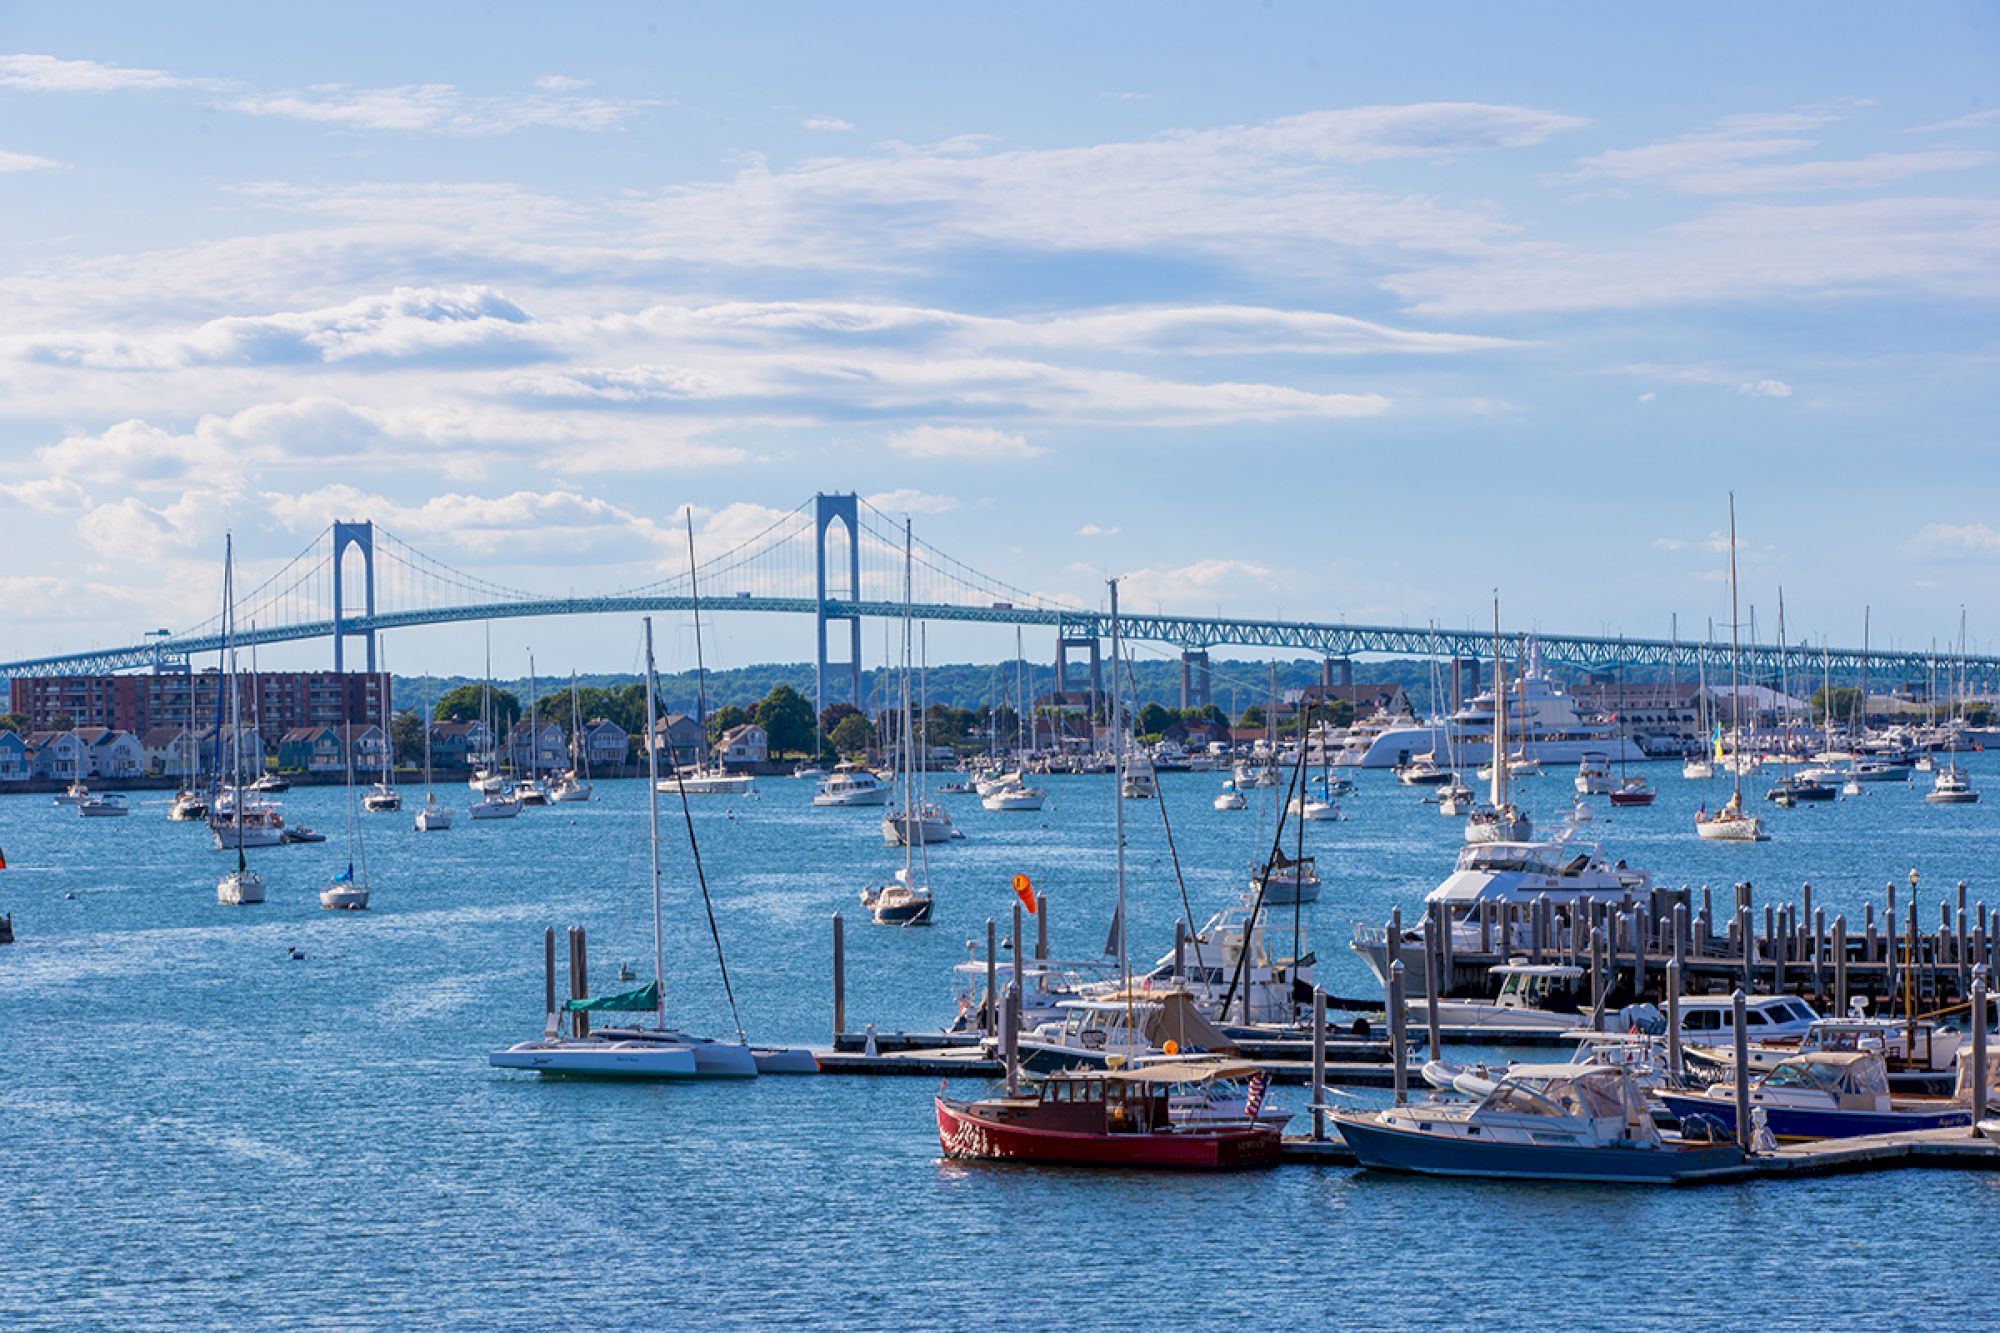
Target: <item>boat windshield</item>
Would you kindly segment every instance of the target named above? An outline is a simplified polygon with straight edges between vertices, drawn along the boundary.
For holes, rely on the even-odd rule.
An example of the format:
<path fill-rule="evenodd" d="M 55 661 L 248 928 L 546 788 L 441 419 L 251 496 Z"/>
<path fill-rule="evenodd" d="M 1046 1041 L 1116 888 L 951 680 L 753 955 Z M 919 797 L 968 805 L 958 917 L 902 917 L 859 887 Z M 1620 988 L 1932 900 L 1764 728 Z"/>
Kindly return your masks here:
<path fill-rule="evenodd" d="M 1781 1062 L 1764 1080 L 1764 1087 L 1810 1089 L 1836 1095 L 1844 1093 L 1883 1094 L 1887 1093 L 1886 1072 L 1878 1059 L 1866 1059 L 1845 1063 L 1800 1059 Z"/>
<path fill-rule="evenodd" d="M 1555 865 L 1541 856 L 1539 848 L 1517 844 L 1489 843 L 1465 848 L 1460 855 L 1457 867 L 1460 871 L 1513 872 L 1554 877 L 1557 872 Z"/>

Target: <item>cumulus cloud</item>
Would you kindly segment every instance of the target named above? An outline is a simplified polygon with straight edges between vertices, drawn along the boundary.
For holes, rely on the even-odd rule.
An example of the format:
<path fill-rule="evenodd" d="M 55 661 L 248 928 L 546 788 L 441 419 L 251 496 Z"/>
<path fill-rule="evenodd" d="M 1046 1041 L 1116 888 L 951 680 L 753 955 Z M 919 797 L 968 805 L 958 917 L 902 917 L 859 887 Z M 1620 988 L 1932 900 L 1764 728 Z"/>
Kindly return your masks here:
<path fill-rule="evenodd" d="M 1084 523 L 1077 531 L 1077 535 L 1085 537 L 1118 535 L 1122 529 L 1116 526 L 1102 527 L 1093 523 Z"/>
<path fill-rule="evenodd" d="M 901 488 L 896 490 L 868 495 L 865 502 L 884 513 L 939 514 L 962 508 L 960 501 L 954 497 L 932 494 L 912 488 Z"/>
<path fill-rule="evenodd" d="M 0 483 L 0 495 L 27 508 L 44 512 L 57 513 L 82 509 L 88 502 L 88 492 L 67 477 L 49 477 L 10 483 Z"/>
<path fill-rule="evenodd" d="M 126 67 L 89 60 L 64 59 L 44 54 L 0 54 L 0 86 L 39 92 L 74 93 L 105 93 L 129 90 L 150 90 L 212 85 L 210 81 L 184 79 L 160 70 Z"/>
<path fill-rule="evenodd" d="M 1119 581 L 1128 605 L 1168 605 L 1185 607 L 1232 601 L 1268 604 L 1269 596 L 1281 586 L 1272 569 L 1252 561 L 1215 558 L 1196 561 L 1177 567 L 1145 568 L 1128 573 Z"/>
<path fill-rule="evenodd" d="M 366 515 L 427 552 L 475 557 L 532 555 L 538 562 L 574 563 L 625 562 L 641 555 L 652 557 L 674 550 L 680 534 L 671 526 L 613 502 L 564 489 L 542 492 L 522 490 L 490 497 L 454 492 L 435 495 L 413 506 L 339 482 L 300 493 L 267 492 L 259 496 L 273 519 L 295 531 L 315 531 L 335 519 Z"/>
<path fill-rule="evenodd" d="M 1953 524 L 1949 523 L 1931 523 L 1919 530 L 1909 543 L 1914 552 L 1921 555 L 1951 557 L 1987 557 L 2000 555 L 2000 530 L 1984 523 Z"/>
<path fill-rule="evenodd" d="M 823 116 L 806 117 L 801 123 L 802 128 L 810 131 L 823 132 L 841 132 L 850 131 L 855 127 L 848 121 L 837 117 Z"/>
<path fill-rule="evenodd" d="M 954 427 L 920 426 L 892 434 L 886 441 L 894 451 L 916 458 L 985 461 L 1021 460 L 1044 455 L 1046 450 L 1030 443 L 1023 434 L 989 427 Z"/>
<path fill-rule="evenodd" d="M 1739 384 L 1736 391 L 1741 395 L 1761 397 L 1784 398 L 1791 397 L 1792 387 L 1784 381 L 1773 379 L 1761 379 L 1756 381 Z"/>
<path fill-rule="evenodd" d="M 32 154 L 4 150 L 0 150 L 0 174 L 52 168 L 59 166 L 54 160 Z"/>
<path fill-rule="evenodd" d="M 549 92 L 574 92 L 590 87 L 593 83 L 592 79 L 556 74 L 542 75 L 534 80 L 534 87 Z"/>

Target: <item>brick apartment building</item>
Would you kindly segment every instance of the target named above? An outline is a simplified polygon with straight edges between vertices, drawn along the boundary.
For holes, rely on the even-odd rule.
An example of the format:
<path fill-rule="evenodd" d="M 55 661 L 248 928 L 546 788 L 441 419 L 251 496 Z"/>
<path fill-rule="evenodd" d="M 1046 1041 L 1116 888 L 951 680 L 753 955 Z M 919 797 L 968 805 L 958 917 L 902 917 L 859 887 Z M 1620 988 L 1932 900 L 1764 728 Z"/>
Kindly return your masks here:
<path fill-rule="evenodd" d="M 65 714 L 71 727 L 105 727 L 142 736 L 157 727 L 187 727 L 192 703 L 194 725 L 201 729 L 213 725 L 224 676 L 211 669 L 195 674 L 103 675 L 12 679 L 10 683 L 10 711 L 23 717 L 29 730 L 49 729 Z M 287 731 L 300 727 L 353 723 L 386 726 L 390 688 L 387 673 L 267 672 L 237 676 L 237 690 L 244 726 L 255 726 L 267 746 L 274 748 Z"/>

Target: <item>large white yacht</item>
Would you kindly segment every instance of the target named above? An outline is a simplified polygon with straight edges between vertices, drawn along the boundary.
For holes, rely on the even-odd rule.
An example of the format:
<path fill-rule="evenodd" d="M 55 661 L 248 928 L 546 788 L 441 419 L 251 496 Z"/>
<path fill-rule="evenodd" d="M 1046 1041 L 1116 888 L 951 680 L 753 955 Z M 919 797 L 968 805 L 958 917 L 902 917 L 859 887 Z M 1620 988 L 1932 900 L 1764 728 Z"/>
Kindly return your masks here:
<path fill-rule="evenodd" d="M 1531 645 L 1527 667 L 1507 695 L 1506 735 L 1511 758 L 1565 765 L 1578 764 L 1586 753 L 1601 755 L 1607 762 L 1644 761 L 1650 757 L 1613 722 L 1581 711 L 1575 701 L 1542 672 L 1538 654 Z M 1443 725 L 1411 722 L 1374 731 L 1364 748 L 1355 734 L 1336 759 L 1337 764 L 1369 768 L 1392 768 L 1422 755 L 1452 753 L 1461 767 L 1490 762 L 1495 724 L 1495 693 L 1489 688 L 1458 708 Z"/>

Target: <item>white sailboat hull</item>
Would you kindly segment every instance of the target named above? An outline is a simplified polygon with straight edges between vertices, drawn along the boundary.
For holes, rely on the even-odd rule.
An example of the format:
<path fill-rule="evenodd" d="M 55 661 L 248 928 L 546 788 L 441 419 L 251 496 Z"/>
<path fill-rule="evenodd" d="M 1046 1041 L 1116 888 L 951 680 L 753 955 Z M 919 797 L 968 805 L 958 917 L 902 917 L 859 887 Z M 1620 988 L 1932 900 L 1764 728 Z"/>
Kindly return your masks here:
<path fill-rule="evenodd" d="M 494 1067 L 527 1070 L 549 1076 L 661 1079 L 697 1078 L 699 1074 L 694 1052 L 686 1046 L 646 1041 L 612 1041 L 585 1039 L 573 1041 L 531 1041 L 489 1054 L 489 1064 Z"/>
<path fill-rule="evenodd" d="M 265 887 L 261 878 L 253 871 L 245 870 L 229 874 L 218 883 L 217 894 L 218 903 L 222 905 L 251 905 L 265 902 Z"/>

